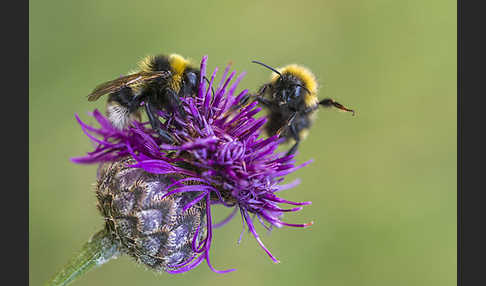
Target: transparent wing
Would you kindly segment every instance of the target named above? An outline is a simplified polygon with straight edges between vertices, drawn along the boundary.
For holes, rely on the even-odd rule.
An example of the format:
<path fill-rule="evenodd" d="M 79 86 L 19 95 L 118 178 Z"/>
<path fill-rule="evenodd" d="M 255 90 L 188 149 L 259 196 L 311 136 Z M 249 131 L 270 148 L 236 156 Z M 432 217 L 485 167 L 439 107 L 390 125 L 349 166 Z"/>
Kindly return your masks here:
<path fill-rule="evenodd" d="M 120 77 L 111 81 L 106 82 L 99 85 L 88 95 L 88 101 L 95 101 L 101 97 L 101 96 L 119 91 L 121 88 L 132 85 L 150 81 L 155 79 L 164 78 L 170 78 L 170 72 L 164 71 L 158 71 L 156 72 L 142 72 Z"/>

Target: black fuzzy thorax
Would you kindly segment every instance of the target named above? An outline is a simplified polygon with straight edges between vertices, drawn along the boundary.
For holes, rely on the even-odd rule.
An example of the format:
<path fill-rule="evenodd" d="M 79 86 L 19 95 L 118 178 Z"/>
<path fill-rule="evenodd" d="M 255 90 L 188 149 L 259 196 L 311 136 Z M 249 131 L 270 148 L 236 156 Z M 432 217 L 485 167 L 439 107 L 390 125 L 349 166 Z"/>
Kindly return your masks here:
<path fill-rule="evenodd" d="M 194 73 L 197 80 L 199 77 L 199 69 L 189 66 L 187 66 L 184 71 L 181 79 L 175 79 L 172 75 L 169 79 L 163 78 L 157 79 L 145 85 L 145 86 L 142 92 L 152 98 L 152 104 L 158 109 L 167 109 L 172 112 L 175 111 L 176 104 L 174 102 L 167 93 L 169 89 L 176 93 L 178 97 L 194 96 L 197 91 L 197 82 L 191 83 L 187 74 Z M 169 71 L 173 74 L 176 74 L 169 61 L 169 57 L 165 55 L 159 55 L 154 57 L 147 66 L 150 71 Z M 174 90 L 172 86 L 180 86 L 180 90 Z"/>
<path fill-rule="evenodd" d="M 170 102 L 166 94 L 166 90 L 169 86 L 169 82 L 174 79 L 161 78 L 150 82 L 145 85 L 142 91 L 146 96 L 150 97 L 153 105 L 158 109 L 170 108 L 171 110 Z M 151 71 L 168 71 L 173 72 L 168 59 L 168 56 L 164 55 L 157 55 L 147 64 L 147 68 Z"/>
<path fill-rule="evenodd" d="M 157 55 L 159 56 L 155 56 L 151 62 L 148 65 L 149 70 L 154 71 L 171 71 L 171 67 L 167 56 L 163 55 Z"/>

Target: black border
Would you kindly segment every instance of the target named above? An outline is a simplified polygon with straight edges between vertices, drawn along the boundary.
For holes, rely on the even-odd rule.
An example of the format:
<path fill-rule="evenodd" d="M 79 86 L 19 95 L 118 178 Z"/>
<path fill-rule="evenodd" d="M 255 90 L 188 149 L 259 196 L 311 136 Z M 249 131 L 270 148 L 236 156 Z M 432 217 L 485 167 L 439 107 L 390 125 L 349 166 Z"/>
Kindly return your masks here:
<path fill-rule="evenodd" d="M 2 273 L 6 274 L 10 277 L 3 276 L 5 280 L 2 284 L 9 285 L 29 285 L 29 229 L 28 218 L 29 212 L 28 185 L 29 179 L 28 175 L 29 151 L 28 131 L 29 109 L 28 101 L 29 95 L 29 1 L 10 1 L 1 20 L 3 37 L 2 46 L 2 69 L 3 73 L 2 80 L 2 143 L 6 145 L 2 149 L 2 209 L 2 254 L 6 267 Z"/>
<path fill-rule="evenodd" d="M 457 206 L 458 214 L 457 257 L 458 285 L 486 285 L 485 270 L 486 247 L 485 249 L 486 236 L 484 232 L 486 207 L 485 202 L 481 197 L 486 188 L 484 184 L 486 155 L 485 151 L 486 141 L 483 137 L 485 120 L 484 113 L 486 92 L 484 87 L 486 62 L 484 56 L 486 49 L 484 41 L 484 27 L 486 27 L 484 9 L 475 1 L 458 1 L 458 102 L 458 143 L 458 166 L 457 179 L 458 185 Z"/>

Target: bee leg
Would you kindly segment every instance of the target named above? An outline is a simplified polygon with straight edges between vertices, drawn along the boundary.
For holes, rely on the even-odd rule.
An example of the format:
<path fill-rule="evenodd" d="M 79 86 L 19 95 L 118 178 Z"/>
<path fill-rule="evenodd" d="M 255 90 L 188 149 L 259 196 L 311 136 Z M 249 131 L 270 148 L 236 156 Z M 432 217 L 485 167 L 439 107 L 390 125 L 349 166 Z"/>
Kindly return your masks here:
<path fill-rule="evenodd" d="M 254 96 L 259 103 L 261 105 L 268 108 L 269 107 L 272 105 L 272 102 L 264 97 L 267 90 L 270 86 L 270 84 L 264 84 L 258 91 L 256 95 L 254 95 Z"/>
<path fill-rule="evenodd" d="M 287 128 L 289 128 L 291 127 L 294 120 L 296 118 L 297 112 L 293 112 L 289 118 L 288 118 L 286 122 L 282 127 L 277 130 L 276 134 L 280 136 L 280 133 Z"/>
<path fill-rule="evenodd" d="M 187 115 L 186 111 L 185 111 L 181 100 L 179 96 L 176 92 L 169 88 L 166 89 L 166 94 L 168 94 L 168 97 L 169 103 L 172 108 L 176 107 L 179 113 L 183 118 L 187 117 Z"/>
<path fill-rule="evenodd" d="M 297 113 L 295 110 L 287 120 L 286 124 L 281 127 L 276 133 L 280 135 L 281 132 L 287 128 L 289 129 L 290 133 L 290 134 L 295 141 L 294 145 L 291 148 L 287 153 L 286 155 L 291 155 L 295 153 L 300 143 L 300 137 L 298 132 L 297 131 L 295 123 L 294 125 L 293 123 L 296 117 Z"/>
<path fill-rule="evenodd" d="M 261 105 L 268 108 L 272 104 L 269 100 L 257 95 L 247 94 L 241 99 L 240 103 L 231 107 L 230 111 L 233 111 L 247 105 L 248 100 L 252 97 L 254 97 L 257 102 Z"/>
<path fill-rule="evenodd" d="M 270 84 L 265 84 L 258 90 L 257 94 L 247 94 L 241 99 L 239 103 L 230 108 L 229 112 L 231 112 L 240 108 L 247 105 L 248 102 L 251 97 L 253 97 L 262 105 L 266 107 L 270 106 L 270 102 L 266 99 L 262 98 Z"/>
<path fill-rule="evenodd" d="M 259 97 L 263 97 L 266 92 L 267 89 L 269 88 L 270 84 L 266 83 L 268 84 L 265 84 L 259 88 L 259 89 L 256 96 Z"/>
<path fill-rule="evenodd" d="M 295 153 L 300 143 L 300 137 L 295 127 L 295 125 L 289 125 L 290 133 L 295 141 L 294 145 L 291 148 L 287 153 L 286 156 L 291 155 Z"/>
<path fill-rule="evenodd" d="M 166 143 L 171 144 L 175 143 L 174 142 L 173 138 L 165 131 L 161 128 L 161 123 L 156 115 L 154 111 L 153 106 L 149 101 L 146 101 L 144 105 L 145 105 L 146 112 L 151 125 L 154 130 L 158 133 L 159 137 L 163 139 Z"/>
<path fill-rule="evenodd" d="M 233 106 L 232 109 L 236 107 L 238 108 L 247 105 L 247 104 L 249 100 L 253 95 L 249 94 L 245 94 L 237 105 Z"/>
<path fill-rule="evenodd" d="M 146 94 L 142 93 L 139 93 L 132 97 L 128 105 L 128 107 L 131 113 L 135 112 L 139 108 L 142 101 L 146 98 Z"/>
<path fill-rule="evenodd" d="M 267 99 L 266 99 L 262 97 L 258 96 L 256 99 L 259 103 L 261 105 L 268 108 L 269 107 L 271 106 L 272 102 Z"/>
<path fill-rule="evenodd" d="M 353 116 L 355 115 L 355 111 L 347 108 L 332 99 L 328 98 L 324 99 L 319 102 L 319 105 L 321 105 L 325 107 L 329 107 L 333 106 L 341 110 L 347 111 L 348 112 L 352 112 Z"/>
<path fill-rule="evenodd" d="M 243 96 L 239 103 L 236 104 L 229 108 L 229 110 L 223 115 L 226 116 L 232 112 L 241 108 L 247 105 L 248 100 L 254 95 L 248 94 L 247 94 Z"/>

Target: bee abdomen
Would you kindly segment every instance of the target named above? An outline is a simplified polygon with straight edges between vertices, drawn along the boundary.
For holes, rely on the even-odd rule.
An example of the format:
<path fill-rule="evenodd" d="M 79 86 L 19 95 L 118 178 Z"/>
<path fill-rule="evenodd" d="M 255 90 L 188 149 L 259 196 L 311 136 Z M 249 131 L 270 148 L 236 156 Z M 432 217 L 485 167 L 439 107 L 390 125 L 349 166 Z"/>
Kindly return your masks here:
<path fill-rule="evenodd" d="M 173 183 L 177 178 L 172 176 L 149 174 L 140 169 L 128 167 L 126 165 L 135 163 L 133 159 L 124 159 L 113 163 L 108 163 L 100 167 L 96 191 L 98 199 L 98 206 L 106 222 L 105 227 L 122 246 L 123 251 L 139 262 L 152 269 L 159 271 L 170 269 L 172 265 L 180 264 L 193 256 L 192 242 L 198 228 L 199 232 L 196 239 L 196 244 L 205 236 L 205 203 L 196 204 L 184 212 L 181 210 L 197 195 L 192 193 L 176 194 L 162 198 L 166 191 L 167 186 Z"/>

